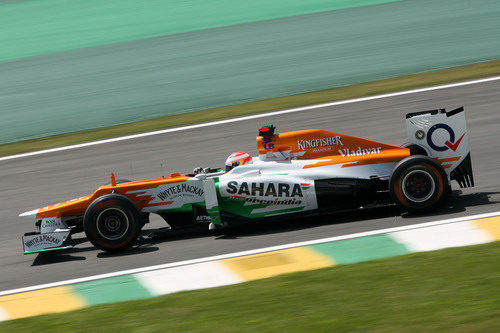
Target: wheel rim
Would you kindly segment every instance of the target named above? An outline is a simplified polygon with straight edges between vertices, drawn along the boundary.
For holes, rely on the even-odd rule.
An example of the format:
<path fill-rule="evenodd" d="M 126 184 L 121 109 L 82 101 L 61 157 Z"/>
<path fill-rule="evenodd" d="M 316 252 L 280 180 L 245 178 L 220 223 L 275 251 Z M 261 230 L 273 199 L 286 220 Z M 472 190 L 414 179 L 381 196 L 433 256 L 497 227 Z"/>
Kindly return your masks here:
<path fill-rule="evenodd" d="M 97 230 L 100 236 L 108 240 L 115 240 L 119 239 L 125 235 L 129 229 L 130 223 L 129 219 L 126 213 L 118 208 L 110 207 L 103 210 L 98 216 L 96 222 Z"/>
<path fill-rule="evenodd" d="M 406 175 L 403 179 L 402 184 L 402 190 L 405 197 L 409 200 L 415 202 L 424 202 L 431 198 L 434 192 L 435 188 L 435 183 L 434 179 L 430 173 L 426 171 L 422 170 L 413 170 Z"/>

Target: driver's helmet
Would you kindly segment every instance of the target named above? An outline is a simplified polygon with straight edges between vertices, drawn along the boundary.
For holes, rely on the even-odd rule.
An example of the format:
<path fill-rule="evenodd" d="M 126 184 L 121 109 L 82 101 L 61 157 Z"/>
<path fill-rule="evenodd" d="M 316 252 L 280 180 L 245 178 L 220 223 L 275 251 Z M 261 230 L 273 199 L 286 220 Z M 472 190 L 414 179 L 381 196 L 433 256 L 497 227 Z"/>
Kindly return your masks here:
<path fill-rule="evenodd" d="M 236 152 L 229 155 L 229 156 L 226 161 L 225 164 L 226 165 L 225 170 L 227 172 L 238 166 L 250 163 L 252 163 L 252 158 L 248 153 L 244 152 Z"/>

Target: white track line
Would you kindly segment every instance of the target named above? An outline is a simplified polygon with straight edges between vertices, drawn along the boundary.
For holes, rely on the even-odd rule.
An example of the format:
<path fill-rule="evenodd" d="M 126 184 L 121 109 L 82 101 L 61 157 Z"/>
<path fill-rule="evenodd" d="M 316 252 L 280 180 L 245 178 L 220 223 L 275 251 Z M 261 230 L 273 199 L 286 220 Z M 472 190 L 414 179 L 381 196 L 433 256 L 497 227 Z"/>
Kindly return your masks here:
<path fill-rule="evenodd" d="M 87 277 L 51 283 L 28 287 L 4 291 L 0 292 L 0 296 L 60 286 L 124 275 L 139 273 L 167 268 L 213 261 L 267 252 L 317 244 L 322 243 L 374 235 L 421 228 L 484 218 L 492 217 L 500 215 L 500 211 L 495 212 L 469 216 L 449 219 L 423 223 L 364 232 L 346 235 L 307 241 L 251 250 L 227 254 L 208 257 L 189 260 L 146 267 L 115 272 Z"/>
<path fill-rule="evenodd" d="M 366 97 L 318 104 L 278 111 L 257 114 L 253 115 L 210 122 L 167 129 L 131 135 L 96 141 L 56 148 L 26 153 L 8 156 L 4 157 L 0 157 L 0 161 L 32 156 L 67 150 L 127 140 L 168 133 L 188 130 L 205 127 L 266 117 L 311 110 L 326 107 L 355 103 L 380 99 L 411 94 L 444 89 L 495 81 L 500 80 L 500 76 L 496 76 L 488 78 L 469 81 L 449 84 L 417 89 Z"/>

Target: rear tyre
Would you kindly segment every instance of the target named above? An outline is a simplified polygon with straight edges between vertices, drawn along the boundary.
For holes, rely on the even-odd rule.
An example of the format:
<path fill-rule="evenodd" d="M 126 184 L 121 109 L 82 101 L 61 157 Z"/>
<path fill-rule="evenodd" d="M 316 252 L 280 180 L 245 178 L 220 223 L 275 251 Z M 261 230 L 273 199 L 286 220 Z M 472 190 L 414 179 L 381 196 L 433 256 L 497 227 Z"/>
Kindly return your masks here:
<path fill-rule="evenodd" d="M 119 252 L 131 246 L 137 238 L 142 226 L 140 215 L 138 209 L 131 200 L 124 196 L 116 194 L 109 194 L 98 198 L 91 203 L 84 214 L 83 225 L 86 236 L 93 245 L 102 250 L 109 252 Z"/>
<path fill-rule="evenodd" d="M 391 175 L 389 183 L 389 190 L 391 197 L 397 205 L 405 211 L 413 213 L 421 213 L 432 209 L 442 204 L 449 194 L 448 177 L 442 166 L 433 159 L 426 156 L 418 155 L 414 155 L 404 159 L 396 165 Z"/>

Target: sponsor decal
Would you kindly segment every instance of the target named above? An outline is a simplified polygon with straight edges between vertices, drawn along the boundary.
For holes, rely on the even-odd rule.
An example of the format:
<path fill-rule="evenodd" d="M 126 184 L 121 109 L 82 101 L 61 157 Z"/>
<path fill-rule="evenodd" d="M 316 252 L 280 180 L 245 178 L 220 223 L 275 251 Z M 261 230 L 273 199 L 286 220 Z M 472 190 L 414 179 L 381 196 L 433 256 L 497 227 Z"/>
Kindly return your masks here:
<path fill-rule="evenodd" d="M 198 223 L 211 222 L 212 219 L 210 215 L 200 215 L 196 217 L 196 222 Z"/>
<path fill-rule="evenodd" d="M 160 192 L 156 195 L 162 200 L 165 201 L 168 199 L 172 199 L 181 196 L 189 196 L 193 197 L 195 196 L 202 197 L 204 193 L 202 188 L 184 183 L 178 184 Z"/>
<path fill-rule="evenodd" d="M 233 198 L 241 199 L 245 200 L 246 203 L 253 204 L 270 205 L 274 206 L 281 205 L 298 205 L 302 204 L 302 201 L 294 198 L 281 200 L 278 198 L 274 199 L 261 199 L 254 197 L 247 197 L 233 196 Z"/>
<path fill-rule="evenodd" d="M 425 132 L 422 130 L 417 130 L 415 133 L 415 135 L 416 139 L 421 140 L 423 140 L 425 137 Z"/>
<path fill-rule="evenodd" d="M 343 157 L 349 157 L 366 155 L 373 154 L 379 154 L 381 151 L 382 147 L 370 148 L 364 148 L 358 147 L 358 149 L 356 150 L 350 150 L 349 148 L 341 149 L 338 150 L 339 154 Z"/>
<path fill-rule="evenodd" d="M 61 234 L 53 233 L 47 234 L 41 234 L 34 236 L 28 236 L 23 237 L 24 244 L 26 249 L 42 249 L 55 247 L 60 246 L 67 237 L 66 233 Z"/>
<path fill-rule="evenodd" d="M 264 149 L 273 149 L 275 148 L 275 144 L 271 141 L 273 141 L 271 137 L 266 137 L 268 136 L 262 138 L 264 139 L 262 140 Z"/>
<path fill-rule="evenodd" d="M 436 124 L 431 127 L 428 131 L 427 136 L 427 142 L 430 147 L 431 148 L 436 151 L 445 151 L 449 149 L 456 151 L 462 140 L 465 135 L 465 132 L 455 143 L 455 134 L 453 130 L 449 125 L 440 123 L 441 124 Z M 444 142 L 444 145 L 440 146 L 436 145 L 433 140 L 433 133 L 438 129 L 442 129 L 449 133 L 449 139 Z"/>
<path fill-rule="evenodd" d="M 312 149 L 312 152 L 316 153 L 327 152 L 332 151 L 332 147 L 323 147 L 319 148 L 316 148 Z"/>
<path fill-rule="evenodd" d="M 300 150 L 304 150 L 310 148 L 315 148 L 333 146 L 343 146 L 342 139 L 340 136 L 335 136 L 333 137 L 322 138 L 307 140 L 297 140 L 298 149 Z"/>
<path fill-rule="evenodd" d="M 41 220 L 40 229 L 41 233 L 47 233 L 52 232 L 59 228 L 63 229 L 67 228 L 66 224 L 62 222 L 61 218 L 53 217 L 49 217 L 51 218 L 44 218 Z"/>
<path fill-rule="evenodd" d="M 257 196 L 266 197 L 270 196 L 275 197 L 287 197 L 291 198 L 298 197 L 303 197 L 302 188 L 300 184 L 274 183 L 251 183 L 243 182 L 239 183 L 236 181 L 230 181 L 227 185 L 227 192 L 230 194 L 236 194 L 240 196 L 244 195 L 249 196 Z"/>
<path fill-rule="evenodd" d="M 61 221 L 58 219 L 52 218 L 54 219 L 43 219 L 44 226 L 48 227 L 52 227 L 56 226 L 56 227 L 61 225 Z"/>

